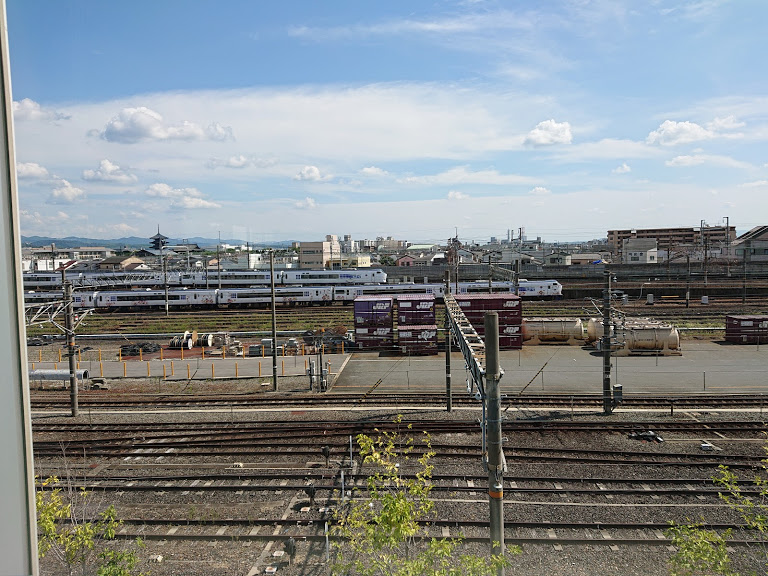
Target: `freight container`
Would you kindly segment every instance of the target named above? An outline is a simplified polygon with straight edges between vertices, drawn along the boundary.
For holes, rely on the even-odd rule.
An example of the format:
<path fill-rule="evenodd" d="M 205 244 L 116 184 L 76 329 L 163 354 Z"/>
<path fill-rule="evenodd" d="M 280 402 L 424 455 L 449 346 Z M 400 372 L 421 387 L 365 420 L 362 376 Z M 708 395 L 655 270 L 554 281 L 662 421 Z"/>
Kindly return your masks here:
<path fill-rule="evenodd" d="M 370 349 L 385 350 L 392 349 L 394 345 L 394 338 L 392 326 L 386 327 L 381 326 L 377 327 L 357 327 L 355 330 L 355 343 L 362 349 Z"/>
<path fill-rule="evenodd" d="M 522 333 L 515 335 L 499 335 L 499 350 L 516 350 L 522 349 L 523 341 Z"/>
<path fill-rule="evenodd" d="M 392 297 L 370 295 L 368 296 L 358 296 L 354 301 L 354 319 L 356 327 L 371 327 L 375 326 L 392 327 L 393 323 L 393 301 Z"/>
<path fill-rule="evenodd" d="M 726 316 L 726 324 L 725 339 L 730 342 L 744 344 L 751 344 L 768 343 L 768 315 L 735 315 L 733 316 Z"/>
<path fill-rule="evenodd" d="M 407 326 L 420 325 L 431 325 L 435 324 L 435 300 L 434 295 L 422 294 L 408 294 L 406 295 L 397 295 L 397 310 L 398 324 Z"/>
<path fill-rule="evenodd" d="M 415 325 L 413 326 L 400 326 L 398 329 L 398 346 L 404 354 L 437 354 L 437 325 Z"/>
<path fill-rule="evenodd" d="M 455 296 L 456 301 L 463 311 L 469 310 L 482 311 L 516 310 L 521 312 L 522 308 L 520 297 L 509 293 L 493 293 L 489 294 L 467 294 Z"/>

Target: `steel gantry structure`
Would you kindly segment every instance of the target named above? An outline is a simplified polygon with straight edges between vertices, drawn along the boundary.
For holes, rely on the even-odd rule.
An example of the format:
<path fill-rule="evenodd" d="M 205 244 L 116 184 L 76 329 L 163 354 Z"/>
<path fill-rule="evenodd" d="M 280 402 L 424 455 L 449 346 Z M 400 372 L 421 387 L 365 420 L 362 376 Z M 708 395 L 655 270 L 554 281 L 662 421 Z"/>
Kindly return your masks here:
<path fill-rule="evenodd" d="M 506 464 L 503 452 L 501 430 L 501 399 L 499 383 L 504 371 L 499 367 L 499 337 L 497 312 L 486 312 L 484 320 L 487 345 L 468 320 L 451 293 L 447 289 L 444 298 L 448 331 L 446 337 L 446 366 L 450 367 L 450 341 L 452 336 L 456 341 L 465 361 L 469 375 L 467 382 L 467 390 L 471 395 L 476 386 L 475 398 L 482 402 L 483 415 L 482 420 L 482 453 L 483 463 L 488 473 L 488 486 L 490 521 L 491 554 L 499 555 L 504 553 L 503 476 L 506 471 Z M 446 374 L 448 399 L 450 408 L 450 374 L 448 369 Z M 503 567 L 499 567 L 496 575 L 503 576 L 504 571 Z"/>

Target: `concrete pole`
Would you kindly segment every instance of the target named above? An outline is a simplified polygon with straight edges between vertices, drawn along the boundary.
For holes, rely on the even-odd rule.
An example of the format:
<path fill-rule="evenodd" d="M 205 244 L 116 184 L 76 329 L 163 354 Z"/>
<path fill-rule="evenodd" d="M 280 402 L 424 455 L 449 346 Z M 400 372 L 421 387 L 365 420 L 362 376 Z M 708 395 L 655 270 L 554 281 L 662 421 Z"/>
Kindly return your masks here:
<path fill-rule="evenodd" d="M 217 248 L 217 268 L 218 284 L 218 288 L 220 291 L 222 287 L 221 280 L 221 272 L 220 261 L 221 257 L 220 252 L 220 232 L 219 232 Z"/>
<path fill-rule="evenodd" d="M 744 242 L 743 251 L 743 284 L 742 301 L 742 305 L 745 309 L 746 306 L 747 286 L 747 255 L 749 248 L 749 242 Z"/>
<path fill-rule="evenodd" d="M 607 415 L 611 414 L 612 410 L 611 379 L 611 336 L 610 332 L 611 328 L 611 277 L 610 270 L 606 269 L 604 272 L 606 284 L 604 290 L 603 315 L 603 335 L 601 344 L 603 359 L 603 413 Z"/>
<path fill-rule="evenodd" d="M 162 243 L 161 244 L 161 256 L 163 271 L 164 286 L 165 304 L 165 316 L 168 317 L 169 315 L 169 290 L 167 276 L 167 261 L 165 257 L 164 258 Z"/>
<path fill-rule="evenodd" d="M 319 368 L 318 373 L 318 383 L 317 388 L 318 392 L 324 392 L 323 381 L 323 365 L 324 333 L 325 329 L 322 328 L 319 330 L 320 334 L 319 341 L 317 345 L 318 359 Z"/>
<path fill-rule="evenodd" d="M 499 363 L 499 339 L 498 312 L 487 312 L 484 316 L 486 361 L 487 435 L 488 487 L 490 514 L 490 529 L 491 553 L 499 555 L 505 552 L 504 536 L 503 485 L 504 460 L 502 446 L 501 401 L 499 382 L 501 375 Z M 500 567 L 496 573 L 500 576 L 504 576 L 504 568 Z"/>
<path fill-rule="evenodd" d="M 79 414 L 78 397 L 78 385 L 76 369 L 74 320 L 72 290 L 72 282 L 63 280 L 65 307 L 65 336 L 67 340 L 68 354 L 68 363 L 70 379 L 71 415 L 76 418 Z M 62 277 L 65 275 L 62 269 Z"/>
<path fill-rule="evenodd" d="M 491 254 L 489 251 L 488 256 L 488 289 L 489 293 L 492 293 L 492 277 L 491 258 Z"/>
<path fill-rule="evenodd" d="M 446 357 L 445 362 L 446 384 L 446 406 L 447 412 L 452 412 L 452 392 L 451 359 L 451 325 L 449 317 L 449 312 L 446 305 L 445 312 L 445 343 Z M 444 289 L 446 295 L 450 292 L 450 271 L 446 270 L 444 278 Z"/>
<path fill-rule="evenodd" d="M 276 302 L 274 276 L 274 248 L 270 252 L 270 266 L 271 288 L 272 329 L 272 356 L 273 378 L 273 390 L 278 391 L 277 353 L 277 342 L 276 319 Z"/>

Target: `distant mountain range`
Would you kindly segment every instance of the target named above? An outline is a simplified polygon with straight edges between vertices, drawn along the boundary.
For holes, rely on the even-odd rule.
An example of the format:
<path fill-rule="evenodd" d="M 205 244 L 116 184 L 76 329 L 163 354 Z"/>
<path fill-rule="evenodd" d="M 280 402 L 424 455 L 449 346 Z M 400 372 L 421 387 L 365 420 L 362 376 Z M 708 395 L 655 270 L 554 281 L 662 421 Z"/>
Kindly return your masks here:
<path fill-rule="evenodd" d="M 59 248 L 91 247 L 100 246 L 116 249 L 125 247 L 132 248 L 150 248 L 150 238 L 134 237 L 127 237 L 112 239 L 97 239 L 71 236 L 64 238 L 55 238 L 39 236 L 21 236 L 22 245 L 26 247 L 38 247 L 49 246 L 52 242 Z M 233 245 L 244 245 L 245 241 L 237 239 L 224 239 L 196 237 L 181 239 L 169 238 L 168 244 L 173 245 L 185 243 L 197 244 L 201 247 L 214 246 L 218 243 Z M 265 247 L 286 248 L 291 246 L 293 241 L 280 241 L 267 244 L 252 244 L 253 248 Z"/>

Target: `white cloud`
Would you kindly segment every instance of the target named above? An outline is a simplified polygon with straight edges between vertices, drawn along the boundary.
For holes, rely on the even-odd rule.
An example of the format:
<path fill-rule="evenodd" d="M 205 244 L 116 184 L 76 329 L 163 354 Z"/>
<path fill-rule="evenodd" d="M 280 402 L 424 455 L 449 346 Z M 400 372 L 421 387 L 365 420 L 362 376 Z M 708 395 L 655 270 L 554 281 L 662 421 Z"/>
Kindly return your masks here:
<path fill-rule="evenodd" d="M 470 197 L 468 195 L 458 191 L 452 190 L 448 192 L 447 198 L 450 200 L 462 200 L 467 199 Z"/>
<path fill-rule="evenodd" d="M 185 193 L 185 189 L 173 189 L 170 185 L 163 183 L 156 183 L 151 185 L 144 191 L 147 196 L 168 198 L 173 197 L 181 197 Z"/>
<path fill-rule="evenodd" d="M 693 155 L 681 155 L 665 162 L 666 165 L 672 167 L 686 167 L 706 164 L 741 169 L 749 169 L 753 167 L 750 164 L 727 156 L 717 155 L 695 154 Z"/>
<path fill-rule="evenodd" d="M 135 234 L 139 232 L 137 228 L 130 225 L 126 223 L 118 223 L 110 226 L 111 232 L 117 232 L 123 234 Z"/>
<path fill-rule="evenodd" d="M 759 188 L 768 187 L 768 180 L 758 180 L 760 181 L 756 181 L 744 183 L 740 184 L 739 187 L 746 188 Z"/>
<path fill-rule="evenodd" d="M 18 179 L 41 180 L 45 180 L 49 178 L 49 173 L 47 169 L 36 163 L 17 163 L 16 168 Z"/>
<path fill-rule="evenodd" d="M 142 107 L 122 109 L 119 114 L 111 119 L 99 135 L 104 139 L 111 142 L 126 143 L 134 143 L 146 141 L 192 141 L 208 139 L 218 141 L 224 141 L 233 139 L 231 128 L 216 123 L 203 130 L 200 125 L 186 120 L 176 124 L 167 124 L 161 115 L 150 108 Z"/>
<path fill-rule="evenodd" d="M 214 169 L 218 167 L 222 167 L 236 169 L 241 169 L 251 167 L 256 167 L 265 168 L 276 164 L 276 160 L 272 159 L 265 159 L 252 156 L 246 156 L 241 154 L 232 156 L 226 159 L 212 158 L 207 162 L 207 167 Z"/>
<path fill-rule="evenodd" d="M 38 103 L 30 99 L 26 98 L 19 101 L 13 101 L 13 113 L 15 121 L 34 121 L 38 120 L 53 121 L 65 119 L 69 119 L 69 116 L 51 109 L 44 108 Z"/>
<path fill-rule="evenodd" d="M 717 132 L 729 131 L 744 127 L 746 124 L 737 120 L 733 115 L 721 118 L 717 117 L 706 125 L 708 129 Z"/>
<path fill-rule="evenodd" d="M 20 215 L 22 222 L 27 225 L 34 226 L 39 226 L 43 225 L 44 219 L 40 213 L 36 211 L 20 210 Z"/>
<path fill-rule="evenodd" d="M 323 40 L 376 35 L 385 36 L 426 34 L 435 36 L 482 33 L 486 35 L 493 31 L 528 30 L 537 23 L 535 17 L 524 13 L 516 13 L 505 10 L 469 13 L 456 16 L 428 19 L 397 19 L 370 25 L 361 24 L 352 26 L 323 28 L 302 26 L 295 26 L 288 30 L 289 35 L 316 40 Z"/>
<path fill-rule="evenodd" d="M 631 172 L 631 168 L 626 162 L 621 165 L 617 167 L 612 170 L 612 173 L 619 174 L 623 174 Z"/>
<path fill-rule="evenodd" d="M 502 174 L 495 170 L 470 171 L 465 166 L 450 169 L 439 174 L 422 176 L 414 176 L 408 177 L 398 180 L 398 182 L 409 184 L 441 185 L 470 184 L 506 185 L 525 184 L 532 183 L 534 179 L 527 177 L 514 174 Z"/>
<path fill-rule="evenodd" d="M 529 132 L 525 139 L 524 144 L 532 146 L 545 146 L 559 144 L 568 144 L 572 142 L 572 136 L 570 124 L 567 122 L 558 123 L 553 118 L 539 123 L 534 129 Z"/>
<path fill-rule="evenodd" d="M 623 139 L 606 138 L 595 142 L 584 142 L 566 147 L 558 148 L 553 157 L 566 161 L 579 162 L 608 159 L 622 160 L 628 158 L 646 158 L 658 156 L 662 153 L 656 148 L 642 142 Z"/>
<path fill-rule="evenodd" d="M 49 202 L 54 203 L 72 203 L 85 197 L 85 193 L 82 189 L 72 186 L 70 182 L 64 179 L 59 179 L 57 182 L 57 187 L 53 189 L 51 198 L 50 198 Z"/>
<path fill-rule="evenodd" d="M 172 207 L 176 207 L 188 209 L 215 208 L 221 208 L 220 204 L 202 198 L 190 196 L 183 196 L 173 200 Z"/>
<path fill-rule="evenodd" d="M 171 207 L 190 209 L 205 208 L 220 208 L 219 204 L 205 199 L 200 191 L 193 187 L 183 188 L 174 188 L 167 184 L 163 183 L 156 183 L 149 186 L 145 191 L 145 195 L 152 197 L 171 199 Z"/>
<path fill-rule="evenodd" d="M 375 166 L 363 167 L 359 172 L 363 175 L 370 177 L 379 177 L 388 176 L 389 174 L 388 172 L 378 167 Z"/>
<path fill-rule="evenodd" d="M 135 174 L 131 174 L 122 169 L 117 165 L 106 159 L 100 160 L 99 168 L 95 170 L 84 170 L 82 176 L 84 180 L 89 181 L 111 182 L 123 184 L 135 183 L 138 179 Z"/>
<path fill-rule="evenodd" d="M 666 165 L 672 167 L 693 166 L 702 164 L 706 161 L 704 157 L 700 155 L 681 155 L 674 158 L 665 162 Z"/>
<path fill-rule="evenodd" d="M 218 123 L 211 123 L 206 129 L 206 135 L 210 140 L 222 142 L 227 141 L 234 141 L 234 137 L 232 128 L 228 126 L 224 126 Z"/>
<path fill-rule="evenodd" d="M 551 191 L 545 187 L 539 186 L 538 186 L 530 190 L 529 194 L 536 196 L 543 196 L 550 195 Z"/>
<path fill-rule="evenodd" d="M 298 201 L 294 202 L 294 207 L 301 209 L 312 209 L 317 208 L 318 204 L 314 199 L 310 197 L 306 197 L 305 199 Z"/>
<path fill-rule="evenodd" d="M 671 146 L 705 140 L 711 139 L 715 137 L 715 133 L 693 122 L 678 122 L 667 120 L 660 125 L 658 129 L 649 133 L 646 141 L 650 144 L 658 144 L 666 146 Z"/>
<path fill-rule="evenodd" d="M 330 175 L 323 175 L 318 167 L 314 166 L 305 166 L 293 178 L 293 180 L 300 181 L 311 181 L 318 182 L 331 180 L 334 176 Z"/>

